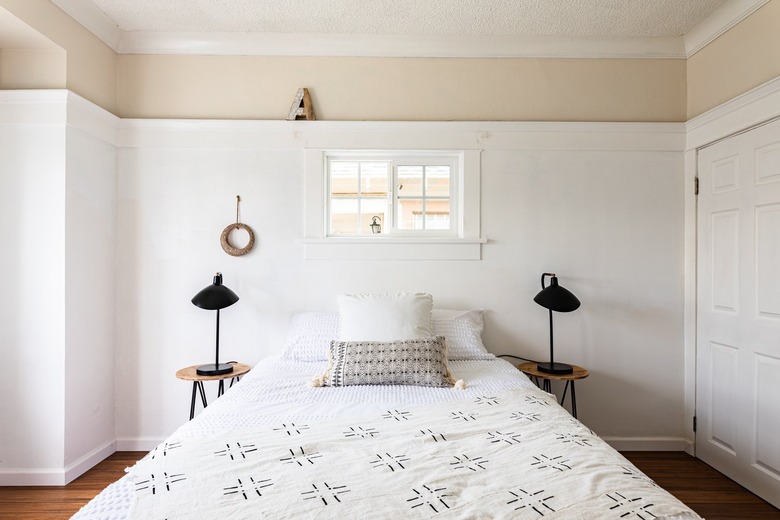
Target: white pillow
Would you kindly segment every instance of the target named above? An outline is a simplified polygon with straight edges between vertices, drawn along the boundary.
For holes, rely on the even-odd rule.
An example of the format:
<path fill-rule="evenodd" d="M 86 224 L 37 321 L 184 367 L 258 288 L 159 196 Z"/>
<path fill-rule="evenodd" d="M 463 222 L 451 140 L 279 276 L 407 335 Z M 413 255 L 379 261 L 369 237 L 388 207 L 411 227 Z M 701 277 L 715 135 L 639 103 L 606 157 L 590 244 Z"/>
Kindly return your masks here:
<path fill-rule="evenodd" d="M 448 356 L 449 360 L 468 360 L 493 359 L 493 355 L 489 353 L 483 344 L 481 336 L 483 329 L 483 310 L 455 310 L 433 309 L 432 318 L 432 331 L 434 336 L 443 336 L 446 340 Z"/>
<path fill-rule="evenodd" d="M 339 315 L 334 312 L 305 312 L 294 314 L 290 317 L 286 343 L 281 355 L 282 358 L 303 361 L 314 361 L 327 360 L 331 341 L 339 338 Z"/>
<path fill-rule="evenodd" d="M 390 341 L 433 337 L 431 325 L 432 317 L 432 295 L 424 293 L 401 293 L 399 294 L 364 294 L 338 295 L 338 302 L 340 321 L 340 341 Z"/>

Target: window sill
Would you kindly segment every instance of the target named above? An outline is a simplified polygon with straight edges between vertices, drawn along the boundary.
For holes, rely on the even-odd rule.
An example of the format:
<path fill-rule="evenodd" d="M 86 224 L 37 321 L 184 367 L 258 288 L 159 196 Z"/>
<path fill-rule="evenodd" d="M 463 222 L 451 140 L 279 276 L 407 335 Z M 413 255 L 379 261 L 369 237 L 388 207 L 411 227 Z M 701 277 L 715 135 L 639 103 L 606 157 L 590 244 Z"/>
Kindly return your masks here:
<path fill-rule="evenodd" d="M 344 260 L 348 259 L 369 260 L 481 260 L 481 245 L 487 242 L 486 238 L 424 237 L 333 237 L 325 238 L 302 239 L 298 242 L 304 245 L 304 258 L 308 260 Z"/>

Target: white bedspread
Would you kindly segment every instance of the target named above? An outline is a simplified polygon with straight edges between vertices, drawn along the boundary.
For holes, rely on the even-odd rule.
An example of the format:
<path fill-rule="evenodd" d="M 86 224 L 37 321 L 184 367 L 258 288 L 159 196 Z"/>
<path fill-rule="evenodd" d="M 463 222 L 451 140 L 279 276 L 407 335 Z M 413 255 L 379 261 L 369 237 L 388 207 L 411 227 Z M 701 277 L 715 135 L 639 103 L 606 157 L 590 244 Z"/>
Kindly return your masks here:
<path fill-rule="evenodd" d="M 184 425 L 118 483 L 113 484 L 74 517 L 78 519 L 126 519 L 134 502 L 132 518 L 402 518 L 637 518 L 698 518 L 565 412 L 508 363 L 500 360 L 450 362 L 454 377 L 466 380 L 466 390 L 403 386 L 310 388 L 307 384 L 312 375 L 320 372 L 325 364 L 268 359 L 257 365 L 242 381 L 192 421 Z"/>

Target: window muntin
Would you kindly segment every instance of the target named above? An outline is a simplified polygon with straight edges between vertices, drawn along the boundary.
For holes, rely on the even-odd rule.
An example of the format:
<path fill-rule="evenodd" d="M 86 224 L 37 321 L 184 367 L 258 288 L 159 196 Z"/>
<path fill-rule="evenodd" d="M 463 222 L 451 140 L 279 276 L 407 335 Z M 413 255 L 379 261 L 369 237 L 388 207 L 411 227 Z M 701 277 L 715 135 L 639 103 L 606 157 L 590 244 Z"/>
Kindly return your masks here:
<path fill-rule="evenodd" d="M 327 215 L 327 236 L 366 236 L 375 235 L 371 227 L 374 217 L 378 217 L 382 235 L 455 236 L 458 228 L 457 214 L 458 202 L 455 198 L 460 169 L 461 157 L 455 154 L 435 154 L 413 155 L 388 153 L 379 155 L 328 155 L 325 163 L 328 186 Z"/>

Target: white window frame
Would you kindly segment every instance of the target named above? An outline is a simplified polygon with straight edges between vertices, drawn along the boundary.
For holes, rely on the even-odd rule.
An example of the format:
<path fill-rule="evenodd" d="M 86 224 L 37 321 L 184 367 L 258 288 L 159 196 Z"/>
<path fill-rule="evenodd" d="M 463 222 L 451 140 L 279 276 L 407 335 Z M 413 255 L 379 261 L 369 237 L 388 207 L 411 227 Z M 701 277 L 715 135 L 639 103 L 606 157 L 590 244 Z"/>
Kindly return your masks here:
<path fill-rule="evenodd" d="M 480 236 L 481 170 L 481 151 L 477 149 L 453 150 L 364 150 L 323 149 L 305 149 L 305 178 L 304 237 L 300 241 L 304 246 L 304 258 L 309 259 L 404 259 L 481 260 L 481 245 L 488 241 Z M 327 163 L 329 157 L 358 157 L 375 159 L 389 157 L 457 157 L 458 172 L 451 177 L 451 193 L 450 206 L 452 226 L 448 234 L 423 232 L 413 230 L 376 235 L 366 234 L 350 236 L 344 235 L 329 236 L 330 216 L 329 208 L 330 192 Z M 394 167 L 391 182 L 396 183 Z"/>
<path fill-rule="evenodd" d="M 326 237 L 335 238 L 358 237 L 369 239 L 374 239 L 391 236 L 448 237 L 457 237 L 462 226 L 460 222 L 462 199 L 459 188 L 463 166 L 463 154 L 459 152 L 399 152 L 395 151 L 375 152 L 338 152 L 326 151 L 324 162 L 326 187 L 325 194 L 325 211 Z M 356 162 L 371 162 L 388 163 L 389 169 L 386 204 L 387 209 L 382 226 L 382 233 L 378 235 L 366 233 L 334 233 L 331 227 L 332 222 L 331 205 L 334 199 L 331 195 L 331 185 L 330 164 L 335 161 Z M 446 197 L 426 196 L 424 187 L 422 196 L 416 197 L 403 197 L 397 188 L 399 184 L 398 168 L 404 166 L 443 166 L 450 166 L 449 193 Z M 446 199 L 450 201 L 449 219 L 450 223 L 449 229 L 397 229 L 397 213 L 400 201 L 409 198 L 422 199 L 424 206 L 426 201 Z M 359 193 L 357 199 L 359 208 L 363 199 Z"/>

